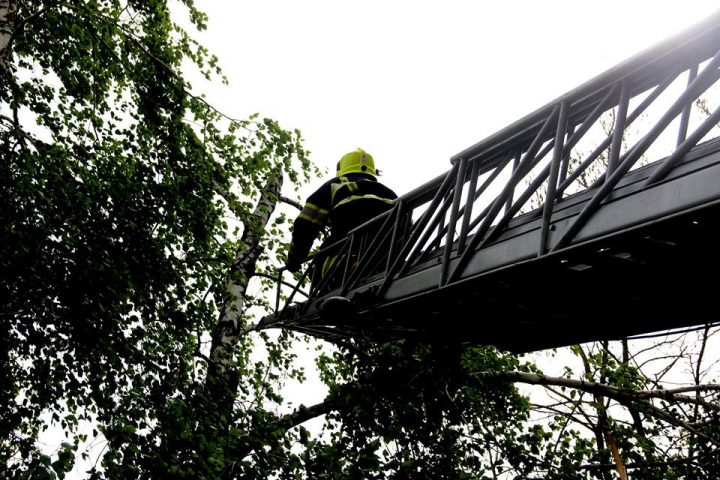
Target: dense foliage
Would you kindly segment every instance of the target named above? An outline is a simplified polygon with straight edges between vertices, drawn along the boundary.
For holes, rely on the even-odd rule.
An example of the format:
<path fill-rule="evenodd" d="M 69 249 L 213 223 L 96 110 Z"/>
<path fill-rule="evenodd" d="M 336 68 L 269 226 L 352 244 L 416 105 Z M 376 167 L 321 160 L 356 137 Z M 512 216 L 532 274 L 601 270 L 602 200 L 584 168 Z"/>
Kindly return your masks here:
<path fill-rule="evenodd" d="M 39 453 L 36 442 L 47 415 L 71 434 L 67 448 L 71 454 L 83 437 L 74 433 L 83 420 L 94 422 L 109 444 L 103 462 L 109 476 L 144 468 L 151 450 L 167 448 L 168 436 L 181 435 L 191 420 L 182 414 L 203 383 L 203 370 L 196 365 L 199 343 L 216 325 L 237 250 L 245 248 L 237 233 L 253 214 L 253 203 L 269 178 L 283 170 L 296 180 L 298 172 L 310 170 L 297 133 L 283 131 L 273 120 L 226 121 L 191 90 L 178 73 L 184 58 L 194 61 L 208 75 L 216 73 L 215 60 L 173 23 L 165 0 L 128 2 L 9 2 L 4 13 L 11 39 L 3 51 L 5 61 L 0 84 L 1 218 L 0 246 L 2 365 L 0 462 L 16 473 L 42 471 L 51 460 Z M 72 467 L 72 456 L 60 451 L 51 467 L 59 473 Z M 203 29 L 205 17 L 186 2 L 192 21 Z"/>
<path fill-rule="evenodd" d="M 329 392 L 324 402 L 294 410 L 282 395 L 284 381 L 305 379 L 295 355 L 301 339 L 287 333 L 252 332 L 253 310 L 265 308 L 268 279 L 285 254 L 285 216 L 275 213 L 284 177 L 299 185 L 315 173 L 297 133 L 284 130 L 274 120 L 229 119 L 206 103 L 183 78 L 180 68 L 192 64 L 210 79 L 223 80 L 215 59 L 174 23 L 166 0 L 82 1 L 0 0 L 0 477 L 61 478 L 74 468 L 92 478 L 612 478 L 614 470 L 634 469 L 633 478 L 702 478 L 718 470 L 718 388 L 703 360 L 715 329 L 698 332 L 699 341 L 652 358 L 671 358 L 660 372 L 687 365 L 692 374 L 683 390 L 663 390 L 662 376 L 643 374 L 645 349 L 632 353 L 627 343 L 573 348 L 579 369 L 554 378 L 542 374 L 532 362 L 486 347 L 398 342 L 384 346 L 356 341 L 340 345 L 318 345 L 316 368 Z M 49 452 L 40 441 L 48 425 L 60 430 L 66 439 L 59 449 Z M 205 28 L 206 17 L 185 0 L 172 12 L 187 14 L 197 29 Z M 546 394 L 528 396 L 516 384 L 535 385 Z M 311 429 L 303 424 L 314 418 L 324 418 L 323 426 Z"/>

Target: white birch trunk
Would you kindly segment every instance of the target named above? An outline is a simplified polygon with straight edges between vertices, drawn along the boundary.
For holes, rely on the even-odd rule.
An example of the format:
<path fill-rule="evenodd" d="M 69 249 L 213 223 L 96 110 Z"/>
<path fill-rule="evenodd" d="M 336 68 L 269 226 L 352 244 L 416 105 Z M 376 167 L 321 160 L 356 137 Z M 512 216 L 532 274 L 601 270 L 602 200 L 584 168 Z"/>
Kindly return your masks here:
<path fill-rule="evenodd" d="M 245 311 L 245 300 L 248 283 L 255 271 L 255 265 L 262 251 L 261 241 L 266 226 L 276 207 L 283 181 L 282 173 L 278 171 L 275 177 L 269 180 L 262 191 L 261 196 L 249 222 L 245 226 L 242 238 L 243 247 L 237 252 L 234 262 L 232 272 L 237 276 L 238 280 L 229 279 L 226 290 L 231 300 L 224 308 L 213 336 L 210 358 L 218 372 L 226 372 L 233 350 L 239 338 L 243 335 L 242 317 Z"/>
<path fill-rule="evenodd" d="M 17 10 L 17 3 L 13 0 L 0 0 L 0 75 L 3 76 L 7 74 L 11 71 L 10 66 L 12 61 L 9 47 L 15 27 L 15 22 Z"/>

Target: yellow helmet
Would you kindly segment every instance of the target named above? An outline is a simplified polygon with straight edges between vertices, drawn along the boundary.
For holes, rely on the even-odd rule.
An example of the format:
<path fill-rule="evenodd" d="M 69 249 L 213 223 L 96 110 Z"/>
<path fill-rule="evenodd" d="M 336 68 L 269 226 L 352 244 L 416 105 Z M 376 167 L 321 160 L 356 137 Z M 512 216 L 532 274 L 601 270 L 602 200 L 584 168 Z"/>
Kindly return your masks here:
<path fill-rule="evenodd" d="M 362 149 L 359 148 L 343 156 L 337 164 L 337 176 L 343 176 L 352 173 L 366 173 L 375 176 L 377 175 L 373 158 L 372 156 Z"/>

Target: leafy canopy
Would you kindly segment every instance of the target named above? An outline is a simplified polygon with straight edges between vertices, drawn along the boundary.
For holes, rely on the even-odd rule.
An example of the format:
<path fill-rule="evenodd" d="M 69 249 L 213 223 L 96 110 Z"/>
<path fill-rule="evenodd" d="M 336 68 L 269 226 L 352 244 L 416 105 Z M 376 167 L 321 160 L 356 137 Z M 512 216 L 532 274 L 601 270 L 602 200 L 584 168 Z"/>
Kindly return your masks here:
<path fill-rule="evenodd" d="M 182 62 L 191 61 L 208 77 L 220 74 L 217 61 L 173 22 L 166 0 L 49 2 L 36 1 L 10 2 L 3 36 L 10 41 L 1 54 L 5 61 L 0 84 L 0 183 L 0 223 L 0 313 L 0 432 L 0 461 L 18 472 L 43 471 L 50 458 L 41 455 L 35 445 L 47 412 L 68 432 L 77 432 L 81 420 L 96 422 L 108 443 L 104 466 L 109 472 L 142 462 L 140 452 L 152 451 L 170 433 L 154 428 L 171 419 L 184 429 L 183 403 L 196 394 L 204 375 L 196 354 L 215 325 L 224 301 L 230 268 L 241 243 L 239 235 L 266 180 L 281 170 L 293 180 L 307 179 L 311 169 L 298 132 L 285 131 L 274 120 L 229 120 L 193 93 L 180 74 Z M 206 17 L 187 0 L 184 4 L 196 28 L 205 29 Z M 58 474 L 71 468 L 73 456 L 62 450 L 52 467 Z M 84 437 L 71 434 L 67 448 L 72 451 Z"/>

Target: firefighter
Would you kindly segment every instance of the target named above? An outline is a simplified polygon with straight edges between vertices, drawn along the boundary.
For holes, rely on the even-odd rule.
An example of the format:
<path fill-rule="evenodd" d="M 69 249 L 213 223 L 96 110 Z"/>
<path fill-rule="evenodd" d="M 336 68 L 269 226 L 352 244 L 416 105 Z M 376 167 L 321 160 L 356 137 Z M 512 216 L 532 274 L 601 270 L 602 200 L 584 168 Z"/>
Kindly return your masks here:
<path fill-rule="evenodd" d="M 326 226 L 330 226 L 330 235 L 320 248 L 328 247 L 345 237 L 350 231 L 391 208 L 397 196 L 394 192 L 376 179 L 378 173 L 372 156 L 362 149 L 358 148 L 342 157 L 337 165 L 336 177 L 328 181 L 310 196 L 294 223 L 291 244 L 285 268 L 292 272 L 297 272 L 300 268 L 302 261 L 307 257 L 314 241 Z M 313 283 L 317 282 L 330 271 L 336 262 L 342 260 L 338 255 L 337 248 L 317 256 L 314 261 Z"/>

